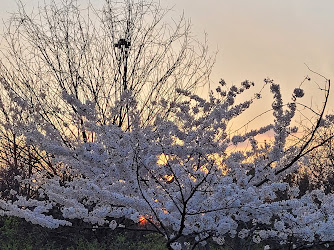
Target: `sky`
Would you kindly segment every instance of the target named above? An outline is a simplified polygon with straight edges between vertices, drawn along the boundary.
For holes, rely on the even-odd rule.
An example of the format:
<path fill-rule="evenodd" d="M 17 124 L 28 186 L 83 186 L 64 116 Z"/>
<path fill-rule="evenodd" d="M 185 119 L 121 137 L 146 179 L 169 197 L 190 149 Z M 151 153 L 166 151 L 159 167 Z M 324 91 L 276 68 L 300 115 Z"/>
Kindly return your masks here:
<path fill-rule="evenodd" d="M 329 78 L 334 80 L 334 0 L 205 0 L 159 0 L 162 6 L 172 7 L 171 16 L 178 16 L 184 13 L 185 17 L 191 20 L 193 35 L 197 36 L 199 40 L 203 39 L 206 32 L 211 52 L 218 51 L 215 67 L 213 69 L 211 86 L 215 87 L 221 77 L 229 84 L 237 84 L 246 79 L 254 81 L 258 89 L 262 88 L 264 78 L 269 77 L 281 85 L 282 91 L 288 102 L 294 88 L 298 86 L 307 74 L 320 85 L 322 80 L 312 74 L 305 65 Z M 306 94 L 305 101 L 308 105 L 320 106 L 323 99 L 323 94 L 313 81 L 304 85 Z M 9 13 L 16 10 L 16 1 L 0 0 L 0 14 L 3 20 L 9 17 Z M 255 105 L 255 111 L 262 106 L 270 104 L 270 98 L 269 89 L 266 89 L 268 97 Z M 45 2 L 42 0 L 21 0 L 30 7 Z M 330 103 L 330 110 L 334 110 L 334 96 Z M 94 4 L 100 4 L 101 0 L 89 0 Z M 249 117 L 254 116 L 256 112 L 249 114 Z"/>
<path fill-rule="evenodd" d="M 228 83 L 237 84 L 246 79 L 254 81 L 258 89 L 262 87 L 264 78 L 268 77 L 280 84 L 285 101 L 291 101 L 291 93 L 303 80 L 308 75 L 312 78 L 312 82 L 305 82 L 302 86 L 305 90 L 304 103 L 318 109 L 324 99 L 323 91 L 319 90 L 317 84 L 324 86 L 322 79 L 311 73 L 305 65 L 306 64 L 313 70 L 330 79 L 334 79 L 334 0 L 328 0 L 223 0 L 208 0 L 204 1 L 190 0 L 162 0 L 163 4 L 174 6 L 174 12 L 182 13 L 183 10 L 186 17 L 190 18 L 193 26 L 193 32 L 200 37 L 206 32 L 208 37 L 209 44 L 212 50 L 218 49 L 216 63 L 212 73 L 212 82 L 217 83 L 221 77 Z M 243 123 L 255 116 L 260 110 L 264 111 L 263 106 L 269 106 L 272 100 L 268 87 L 264 93 L 265 97 L 260 101 L 256 103 L 253 109 L 240 124 L 234 124 L 233 127 L 241 127 Z M 265 124 L 268 116 L 255 120 L 256 125 Z M 334 97 L 332 97 L 329 104 L 329 111 L 334 111 Z"/>
<path fill-rule="evenodd" d="M 219 51 L 214 76 L 220 75 L 228 80 L 237 82 L 247 78 L 254 78 L 258 80 L 268 76 L 283 82 L 292 83 L 301 79 L 307 71 L 304 62 L 312 68 L 330 77 L 334 75 L 334 14 L 334 1 L 330 0 L 317 1 L 313 0 L 230 0 L 208 0 L 204 1 L 188 0 L 164 0 L 163 2 L 174 6 L 175 11 L 184 11 L 186 16 L 191 18 L 194 32 L 200 35 L 206 31 L 212 50 L 218 47 Z"/>

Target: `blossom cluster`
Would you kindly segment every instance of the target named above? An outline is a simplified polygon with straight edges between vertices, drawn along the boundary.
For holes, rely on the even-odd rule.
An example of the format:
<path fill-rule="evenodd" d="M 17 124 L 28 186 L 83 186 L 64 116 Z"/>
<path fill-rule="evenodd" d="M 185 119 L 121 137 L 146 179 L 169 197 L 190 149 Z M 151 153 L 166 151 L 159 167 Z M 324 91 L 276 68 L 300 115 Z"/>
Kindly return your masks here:
<path fill-rule="evenodd" d="M 168 246 L 177 249 L 185 249 L 191 244 L 204 244 L 208 240 L 213 240 L 219 244 L 224 244 L 226 237 L 252 240 L 255 244 L 270 239 L 278 240 L 282 244 L 287 244 L 292 237 L 296 242 L 334 241 L 334 205 L 334 194 L 326 194 L 321 190 L 316 190 L 301 196 L 298 189 L 284 182 L 284 177 L 299 167 L 298 160 L 288 168 L 285 167 L 298 155 L 298 147 L 287 145 L 287 139 L 291 131 L 297 132 L 290 124 L 296 112 L 296 102 L 283 106 L 280 86 L 268 80 L 273 97 L 273 108 L 274 123 L 244 134 L 230 135 L 228 131 L 228 124 L 250 107 L 256 98 L 236 104 L 236 96 L 251 88 L 254 84 L 248 81 L 243 82 L 240 87 L 234 86 L 227 88 L 222 80 L 221 85 L 207 100 L 185 90 L 178 90 L 179 95 L 183 95 L 183 102 L 170 102 L 166 100 L 152 104 L 170 109 L 170 114 L 168 118 L 157 115 L 148 126 L 142 126 L 140 122 L 140 113 L 136 108 L 136 102 L 130 91 L 125 93 L 122 100 L 129 110 L 129 118 L 130 129 L 124 129 L 111 121 L 100 123 L 98 112 L 90 102 L 83 104 L 72 95 L 62 92 L 63 99 L 78 110 L 79 116 L 83 116 L 81 127 L 88 133 L 94 134 L 94 140 L 87 142 L 79 136 L 66 144 L 62 138 L 70 139 L 66 133 L 51 125 L 48 121 L 37 115 L 38 123 L 32 121 L 22 126 L 22 133 L 30 144 L 53 155 L 54 163 L 61 164 L 72 177 L 64 181 L 57 176 L 34 176 L 35 186 L 40 196 L 35 199 L 27 199 L 13 193 L 14 200 L 0 202 L 1 214 L 18 216 L 37 224 L 51 228 L 71 225 L 72 219 L 79 219 L 97 226 L 107 226 L 112 229 L 119 227 L 131 227 L 131 224 L 122 225 L 123 218 L 138 224 L 144 217 L 149 227 L 166 236 Z M 264 147 L 258 145 L 254 137 L 272 130 L 276 134 L 273 143 Z M 232 144 L 237 145 L 247 140 L 251 142 L 251 149 L 245 153 L 240 151 L 229 153 L 228 149 Z M 293 91 L 296 97 L 303 97 L 302 89 Z M 56 209 L 59 213 L 51 213 Z"/>

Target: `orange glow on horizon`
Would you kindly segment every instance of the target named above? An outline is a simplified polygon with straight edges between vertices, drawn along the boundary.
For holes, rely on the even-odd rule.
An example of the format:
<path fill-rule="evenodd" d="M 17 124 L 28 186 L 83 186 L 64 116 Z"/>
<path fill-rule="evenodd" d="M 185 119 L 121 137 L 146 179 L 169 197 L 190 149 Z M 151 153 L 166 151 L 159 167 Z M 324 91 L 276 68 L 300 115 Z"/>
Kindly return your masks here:
<path fill-rule="evenodd" d="M 159 154 L 161 155 L 157 156 L 158 160 L 157 159 L 157 164 L 162 166 L 167 164 L 169 159 L 171 158 L 167 155 L 165 154 Z"/>
<path fill-rule="evenodd" d="M 173 181 L 174 177 L 174 175 L 164 175 L 165 180 L 169 183 Z"/>
<path fill-rule="evenodd" d="M 143 226 L 148 224 L 148 222 L 147 220 L 144 216 L 140 216 L 139 218 L 139 222 L 138 220 L 140 226 Z"/>

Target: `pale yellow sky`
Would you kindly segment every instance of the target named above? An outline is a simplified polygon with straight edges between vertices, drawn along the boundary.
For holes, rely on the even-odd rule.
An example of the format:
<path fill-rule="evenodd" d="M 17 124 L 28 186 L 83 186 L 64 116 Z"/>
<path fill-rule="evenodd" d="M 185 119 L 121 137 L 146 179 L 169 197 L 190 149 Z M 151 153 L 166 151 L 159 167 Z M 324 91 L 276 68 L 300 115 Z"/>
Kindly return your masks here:
<path fill-rule="evenodd" d="M 307 69 L 304 63 L 308 64 L 312 69 L 334 80 L 334 0 L 328 0 L 160 0 L 162 6 L 174 7 L 172 16 L 179 16 L 184 11 L 186 17 L 192 20 L 193 34 L 201 39 L 206 31 L 210 47 L 213 52 L 219 49 L 212 75 L 212 85 L 216 84 L 221 77 L 231 84 L 237 84 L 246 79 L 254 81 L 258 89 L 262 86 L 264 77 L 273 78 L 276 82 L 281 84 L 286 101 L 290 100 L 292 90 L 297 87 L 306 75 L 313 76 Z M 313 108 L 321 104 L 322 96 L 315 84 L 308 83 L 305 87 L 306 93 L 304 100 L 308 105 L 312 102 Z M 5 21 L 8 16 L 8 12 L 13 12 L 16 8 L 15 1 L 0 0 L 0 15 Z M 245 120 L 250 119 L 264 107 L 270 105 L 271 96 L 267 88 L 268 97 L 255 104 L 254 112 L 247 113 Z M 21 0 L 30 7 L 35 6 L 39 3 L 43 4 L 44 0 Z M 334 110 L 334 98 L 332 96 L 329 109 Z M 102 0 L 89 0 L 94 4 L 102 4 Z M 320 84 L 320 78 L 314 78 Z M 79 0 L 80 1 L 87 2 L 87 0 Z"/>
<path fill-rule="evenodd" d="M 192 20 L 194 33 L 200 35 L 206 30 L 212 49 L 219 48 L 216 67 L 214 75 L 221 75 L 231 81 L 237 82 L 247 78 L 255 78 L 259 80 L 266 76 L 270 76 L 284 80 L 299 81 L 307 72 L 303 63 L 309 64 L 313 68 L 320 71 L 329 77 L 334 74 L 334 1 L 330 0 L 279 0 L 208 0 L 204 1 L 188 0 L 162 0 L 164 4 L 174 6 L 175 12 L 185 11 L 185 15 Z"/>

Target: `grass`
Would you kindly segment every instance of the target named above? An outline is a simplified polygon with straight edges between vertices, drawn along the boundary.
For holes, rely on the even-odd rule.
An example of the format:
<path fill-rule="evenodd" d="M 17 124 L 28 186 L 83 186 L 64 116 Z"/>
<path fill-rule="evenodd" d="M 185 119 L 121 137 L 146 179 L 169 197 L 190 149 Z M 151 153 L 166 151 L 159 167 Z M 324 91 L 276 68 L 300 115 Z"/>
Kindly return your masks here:
<path fill-rule="evenodd" d="M 166 250 L 164 237 L 156 233 L 151 233 L 135 231 L 116 230 L 104 229 L 92 229 L 89 225 L 78 221 L 74 223 L 74 227 L 64 227 L 52 230 L 35 225 L 15 217 L 0 217 L 0 249 L 3 250 L 66 250 Z M 225 246 L 220 246 L 216 245 L 211 241 L 208 246 L 198 249 L 223 250 L 229 250 L 233 248 Z M 263 250 L 265 243 L 255 244 L 251 246 L 251 250 Z M 333 249 L 320 245 L 308 249 L 312 250 L 327 249 Z M 274 249 L 292 249 L 288 246 L 278 246 Z M 330 247 L 334 247 L 331 243 Z"/>
<path fill-rule="evenodd" d="M 105 249 L 116 250 L 166 250 L 165 241 L 162 236 L 154 233 L 146 233 L 132 232 L 113 230 L 98 229 L 94 231 L 80 227 L 73 228 L 67 227 L 54 230 L 44 228 L 30 223 L 18 218 L 12 217 L 0 217 L 0 250 L 33 250 L 37 249 L 44 250 L 56 250 L 60 249 L 69 250 L 107 250 Z"/>

